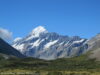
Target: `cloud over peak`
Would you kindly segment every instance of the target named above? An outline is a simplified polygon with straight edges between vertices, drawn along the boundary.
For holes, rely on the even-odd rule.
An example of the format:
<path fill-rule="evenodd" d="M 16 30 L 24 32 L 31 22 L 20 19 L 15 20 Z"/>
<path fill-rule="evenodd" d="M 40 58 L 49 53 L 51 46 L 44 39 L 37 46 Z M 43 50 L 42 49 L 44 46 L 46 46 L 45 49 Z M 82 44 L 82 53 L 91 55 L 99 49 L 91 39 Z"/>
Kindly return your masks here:
<path fill-rule="evenodd" d="M 0 27 L 0 38 L 7 40 L 11 40 L 12 38 L 12 32 L 11 32 L 8 30 Z"/>

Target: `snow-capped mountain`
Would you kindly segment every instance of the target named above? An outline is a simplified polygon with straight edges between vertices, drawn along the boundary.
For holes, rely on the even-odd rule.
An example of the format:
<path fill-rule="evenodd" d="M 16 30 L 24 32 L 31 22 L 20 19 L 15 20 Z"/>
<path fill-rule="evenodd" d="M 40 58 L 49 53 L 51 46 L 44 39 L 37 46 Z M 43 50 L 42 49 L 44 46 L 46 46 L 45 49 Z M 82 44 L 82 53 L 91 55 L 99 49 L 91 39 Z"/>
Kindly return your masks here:
<path fill-rule="evenodd" d="M 78 56 L 83 53 L 86 52 L 87 47 L 88 48 L 87 44 L 84 44 L 88 41 L 85 39 L 81 38 L 78 36 L 68 37 L 70 36 L 63 36 L 56 33 L 51 32 L 53 33 L 47 31 L 44 27 L 40 26 L 38 27 L 34 29 L 33 29 L 31 33 L 29 33 L 29 35 L 23 38 L 19 38 L 15 39 L 15 40 L 12 46 L 17 49 L 23 54 L 30 57 L 34 57 L 42 59 L 50 60 L 51 59 L 62 58 L 64 57 L 69 58 L 74 56 Z"/>

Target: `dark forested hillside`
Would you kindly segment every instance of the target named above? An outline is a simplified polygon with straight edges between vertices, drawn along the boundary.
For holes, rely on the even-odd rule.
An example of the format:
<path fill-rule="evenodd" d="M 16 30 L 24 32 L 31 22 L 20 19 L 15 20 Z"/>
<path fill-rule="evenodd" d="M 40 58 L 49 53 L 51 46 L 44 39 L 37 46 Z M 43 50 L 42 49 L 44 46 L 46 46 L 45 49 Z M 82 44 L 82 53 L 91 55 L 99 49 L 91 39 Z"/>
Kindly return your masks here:
<path fill-rule="evenodd" d="M 3 54 L 14 56 L 19 57 L 24 57 L 21 53 L 11 46 L 2 39 L 0 37 L 0 53 Z"/>

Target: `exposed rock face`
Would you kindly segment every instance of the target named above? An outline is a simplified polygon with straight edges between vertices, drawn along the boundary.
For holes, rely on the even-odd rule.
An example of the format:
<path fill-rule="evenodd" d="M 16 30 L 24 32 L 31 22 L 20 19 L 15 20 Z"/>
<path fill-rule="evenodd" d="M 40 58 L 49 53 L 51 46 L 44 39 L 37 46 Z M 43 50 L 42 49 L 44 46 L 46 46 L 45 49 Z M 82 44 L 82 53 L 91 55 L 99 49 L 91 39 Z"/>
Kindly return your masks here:
<path fill-rule="evenodd" d="M 96 58 L 97 61 L 100 61 L 100 34 L 97 34 L 97 35 L 88 41 L 87 43 L 89 46 L 88 50 L 92 50 L 90 52 L 89 58 Z"/>
<path fill-rule="evenodd" d="M 83 53 L 85 52 L 88 47 L 88 46 L 85 45 L 85 44 L 87 40 L 79 37 L 80 36 L 75 36 L 71 37 L 67 36 L 63 36 L 56 33 L 49 33 L 44 27 L 40 26 L 38 27 L 33 30 L 32 31 L 29 35 L 15 42 L 14 42 L 12 46 L 17 49 L 23 54 L 30 57 L 34 57 L 48 60 L 52 59 L 61 58 L 65 57 L 68 58 L 76 56 L 78 56 Z"/>

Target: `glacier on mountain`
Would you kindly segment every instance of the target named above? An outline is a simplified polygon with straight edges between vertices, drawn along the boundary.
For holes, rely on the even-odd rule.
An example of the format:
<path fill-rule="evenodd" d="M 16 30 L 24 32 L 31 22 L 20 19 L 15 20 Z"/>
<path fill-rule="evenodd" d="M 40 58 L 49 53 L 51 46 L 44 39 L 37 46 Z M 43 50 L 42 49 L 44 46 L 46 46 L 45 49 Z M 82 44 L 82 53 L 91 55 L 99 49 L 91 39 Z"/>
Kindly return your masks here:
<path fill-rule="evenodd" d="M 43 59 L 49 60 L 51 59 L 62 58 L 66 57 L 64 58 L 68 58 L 81 55 L 82 53 L 86 52 L 86 50 L 87 46 L 84 44 L 87 40 L 88 39 L 81 38 L 78 36 L 68 37 L 70 36 L 63 36 L 56 33 L 50 32 L 47 31 L 44 27 L 40 26 L 38 27 L 34 29 L 33 29 L 31 33 L 29 33 L 29 35 L 23 38 L 19 41 L 18 42 L 14 42 L 12 46 L 17 49 L 23 54 L 27 56 L 32 57 Z"/>

